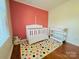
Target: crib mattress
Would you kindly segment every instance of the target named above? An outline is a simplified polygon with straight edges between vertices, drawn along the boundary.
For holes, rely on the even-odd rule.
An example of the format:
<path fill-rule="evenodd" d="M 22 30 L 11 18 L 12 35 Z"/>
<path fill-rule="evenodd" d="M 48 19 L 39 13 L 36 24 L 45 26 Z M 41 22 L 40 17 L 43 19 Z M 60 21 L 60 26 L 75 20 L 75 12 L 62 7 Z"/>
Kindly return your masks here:
<path fill-rule="evenodd" d="M 55 40 L 53 40 L 48 39 L 31 45 L 24 44 L 20 44 L 20 49 L 21 55 L 21 59 L 41 59 L 48 55 L 49 54 L 62 45 L 63 44 Z"/>

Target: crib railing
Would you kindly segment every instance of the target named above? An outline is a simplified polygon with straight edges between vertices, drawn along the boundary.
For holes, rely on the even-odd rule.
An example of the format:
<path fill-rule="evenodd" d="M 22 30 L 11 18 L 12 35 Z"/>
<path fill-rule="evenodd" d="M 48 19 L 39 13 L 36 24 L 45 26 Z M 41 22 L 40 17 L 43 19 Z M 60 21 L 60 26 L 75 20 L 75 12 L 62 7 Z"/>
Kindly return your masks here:
<path fill-rule="evenodd" d="M 58 29 L 51 28 L 50 31 L 50 38 L 53 39 L 57 40 L 58 41 L 62 42 L 67 40 L 68 30 L 67 28 L 62 29 L 60 28 L 56 28 Z"/>
<path fill-rule="evenodd" d="M 35 24 L 31 24 L 33 25 L 27 25 L 26 28 L 26 32 L 27 40 L 29 41 L 29 45 L 30 44 L 46 39 L 48 39 L 48 35 L 51 39 L 53 39 L 57 40 L 61 42 L 67 39 L 67 37 L 68 29 L 66 28 L 63 29 L 59 28 L 45 28 L 41 25 Z"/>
<path fill-rule="evenodd" d="M 45 39 L 48 39 L 48 29 L 46 28 L 27 28 L 26 32 L 27 38 L 29 42 L 29 44 L 31 44 Z"/>

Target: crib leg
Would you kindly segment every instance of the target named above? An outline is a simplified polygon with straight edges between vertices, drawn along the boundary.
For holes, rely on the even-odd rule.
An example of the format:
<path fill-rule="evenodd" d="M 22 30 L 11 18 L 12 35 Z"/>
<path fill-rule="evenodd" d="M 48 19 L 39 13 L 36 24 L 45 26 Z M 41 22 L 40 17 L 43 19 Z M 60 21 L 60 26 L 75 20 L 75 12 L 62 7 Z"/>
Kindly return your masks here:
<path fill-rule="evenodd" d="M 63 44 L 67 42 L 65 41 L 64 39 Z"/>

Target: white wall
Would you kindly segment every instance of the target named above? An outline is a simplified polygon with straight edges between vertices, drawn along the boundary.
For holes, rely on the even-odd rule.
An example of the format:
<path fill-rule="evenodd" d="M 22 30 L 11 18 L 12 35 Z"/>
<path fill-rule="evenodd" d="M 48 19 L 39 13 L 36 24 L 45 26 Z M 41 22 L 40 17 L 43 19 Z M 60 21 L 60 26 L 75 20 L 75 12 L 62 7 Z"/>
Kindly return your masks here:
<path fill-rule="evenodd" d="M 54 12 L 54 26 L 57 26 L 57 27 L 64 27 L 64 28 L 68 28 L 68 39 L 67 40 L 69 42 L 75 45 L 79 46 L 79 0 L 71 0 L 55 8 L 53 12 Z M 50 19 L 49 18 L 50 22 L 49 23 L 53 24 L 53 21 L 52 20 L 53 20 L 53 18 Z M 51 17 L 53 16 L 53 14 L 52 11 L 49 12 L 50 13 L 49 15 L 51 14 L 52 16 Z M 51 13 L 52 13 L 52 14 Z M 51 25 L 50 26 L 51 26 Z"/>
<path fill-rule="evenodd" d="M 6 3 L 7 7 L 7 11 L 6 9 L 7 13 L 7 16 L 6 14 L 8 23 L 10 34 L 10 36 L 7 40 L 1 48 L 0 46 L 0 59 L 10 59 L 11 54 L 13 45 L 12 44 L 12 33 L 11 29 L 12 31 L 11 27 L 11 23 L 9 10 L 9 5 L 8 0 L 5 0 L 7 4 Z M 1 3 L 1 2 L 0 1 L 0 3 Z"/>
<path fill-rule="evenodd" d="M 10 59 L 12 48 L 12 44 L 11 39 L 10 37 L 0 49 L 0 59 Z"/>
<path fill-rule="evenodd" d="M 55 14 L 54 9 L 52 9 L 48 11 L 48 27 L 53 27 L 55 23 L 54 22 L 55 15 L 53 14 Z"/>

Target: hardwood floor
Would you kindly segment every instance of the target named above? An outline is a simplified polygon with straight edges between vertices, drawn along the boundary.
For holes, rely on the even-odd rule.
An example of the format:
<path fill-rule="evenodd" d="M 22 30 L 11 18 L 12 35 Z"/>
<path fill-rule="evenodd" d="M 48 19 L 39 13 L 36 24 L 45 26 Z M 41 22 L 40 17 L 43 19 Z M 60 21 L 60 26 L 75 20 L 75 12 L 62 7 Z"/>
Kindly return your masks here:
<path fill-rule="evenodd" d="M 66 43 L 64 44 L 53 52 L 45 57 L 44 59 L 79 59 L 79 47 L 71 45 L 71 44 Z"/>
<path fill-rule="evenodd" d="M 11 59 L 21 59 L 20 52 L 20 45 L 14 45 L 12 53 Z"/>
<path fill-rule="evenodd" d="M 64 44 L 53 52 L 48 55 L 42 59 L 79 59 L 79 47 L 73 45 L 68 43 L 64 43 Z M 17 46 L 14 46 L 12 54 L 11 59 L 21 59 L 20 54 L 20 45 L 15 45 Z"/>

